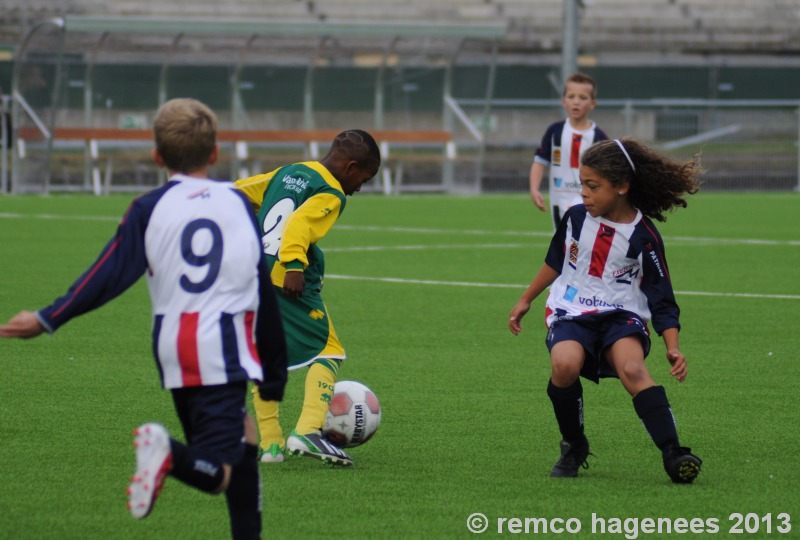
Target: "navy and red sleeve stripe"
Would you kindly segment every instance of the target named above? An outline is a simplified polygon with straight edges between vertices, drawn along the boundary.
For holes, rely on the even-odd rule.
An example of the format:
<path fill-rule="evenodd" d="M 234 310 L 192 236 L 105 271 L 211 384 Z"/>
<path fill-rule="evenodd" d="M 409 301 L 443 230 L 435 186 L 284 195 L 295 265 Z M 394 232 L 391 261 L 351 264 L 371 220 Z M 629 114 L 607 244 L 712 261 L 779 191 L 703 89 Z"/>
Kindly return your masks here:
<path fill-rule="evenodd" d="M 50 305 L 38 311 L 38 318 L 49 332 L 53 332 L 73 318 L 98 308 L 122 293 L 135 283 L 146 272 L 147 264 L 144 242 L 144 235 L 153 207 L 165 190 L 162 188 L 136 199 L 128 209 L 117 229 L 115 236 L 109 241 L 93 264 L 77 279 L 65 294 L 57 299 Z"/>

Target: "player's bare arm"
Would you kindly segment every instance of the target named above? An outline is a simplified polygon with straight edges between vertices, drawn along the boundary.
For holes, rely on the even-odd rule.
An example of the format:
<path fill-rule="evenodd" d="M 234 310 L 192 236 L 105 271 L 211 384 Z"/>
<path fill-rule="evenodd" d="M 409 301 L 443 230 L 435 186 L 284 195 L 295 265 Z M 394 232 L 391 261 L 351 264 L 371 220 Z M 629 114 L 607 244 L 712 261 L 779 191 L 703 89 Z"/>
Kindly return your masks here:
<path fill-rule="evenodd" d="M 678 336 L 679 332 L 678 328 L 670 328 L 663 331 L 662 335 L 665 345 L 667 358 L 671 365 L 670 374 L 682 383 L 686 378 L 688 373 L 688 367 L 685 356 L 680 352 Z"/>
<path fill-rule="evenodd" d="M 22 311 L 10 319 L 6 325 L 0 325 L 0 337 L 13 338 L 21 338 L 26 339 L 36 337 L 44 332 L 44 328 L 36 317 L 34 313 L 30 311 Z"/>
<path fill-rule="evenodd" d="M 544 201 L 544 198 L 540 190 L 541 183 L 545 172 L 545 166 L 540 163 L 534 162 L 531 168 L 529 181 L 530 183 L 530 194 L 533 201 L 537 208 L 538 208 L 542 211 L 546 211 L 547 207 Z"/>
<path fill-rule="evenodd" d="M 521 321 L 530 308 L 531 303 L 546 289 L 552 284 L 559 275 L 558 272 L 547 264 L 543 264 L 541 268 L 510 313 L 508 325 L 510 330 L 514 335 L 518 335 L 522 331 Z"/>

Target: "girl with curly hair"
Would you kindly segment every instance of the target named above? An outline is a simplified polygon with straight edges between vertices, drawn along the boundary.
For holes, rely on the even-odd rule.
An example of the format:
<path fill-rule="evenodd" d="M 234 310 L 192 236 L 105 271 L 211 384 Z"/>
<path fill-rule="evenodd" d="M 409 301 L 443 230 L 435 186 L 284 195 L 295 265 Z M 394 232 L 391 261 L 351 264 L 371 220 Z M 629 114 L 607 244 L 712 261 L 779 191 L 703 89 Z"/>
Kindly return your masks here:
<path fill-rule="evenodd" d="M 691 483 L 700 472 L 702 461 L 679 443 L 676 426 L 664 387 L 656 384 L 644 363 L 651 347 L 649 324 L 664 340 L 671 375 L 681 383 L 687 376 L 687 361 L 679 347 L 679 308 L 674 297 L 662 239 L 651 220 L 666 221 L 665 213 L 686 205 L 686 196 L 697 192 L 702 169 L 696 160 L 680 163 L 631 138 L 597 142 L 581 156 L 580 177 L 582 204 L 571 207 L 563 217 L 553 237 L 543 265 L 510 313 L 508 327 L 515 336 L 522 330 L 521 321 L 530 308 L 531 302 L 550 286 L 545 313 L 547 329 L 546 344 L 550 352 L 551 378 L 547 389 L 561 434 L 561 456 L 550 472 L 552 477 L 576 477 L 580 468 L 588 469 L 589 443 L 584 431 L 584 405 L 580 376 L 598 383 L 602 377 L 617 377 L 633 398 L 633 407 L 661 453 L 664 467 L 673 483 Z"/>

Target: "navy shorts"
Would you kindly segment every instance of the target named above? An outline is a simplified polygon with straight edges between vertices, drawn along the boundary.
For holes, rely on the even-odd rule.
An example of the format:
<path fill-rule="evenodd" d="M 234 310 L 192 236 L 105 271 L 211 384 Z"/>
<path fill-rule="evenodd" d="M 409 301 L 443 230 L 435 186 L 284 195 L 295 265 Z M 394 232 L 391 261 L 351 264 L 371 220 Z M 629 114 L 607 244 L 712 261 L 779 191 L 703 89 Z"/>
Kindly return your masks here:
<path fill-rule="evenodd" d="M 184 431 L 187 444 L 208 453 L 209 457 L 215 457 L 220 463 L 235 464 L 242 460 L 244 449 L 244 420 L 246 412 L 247 381 L 221 385 L 192 387 L 172 389 L 173 400 Z"/>
<path fill-rule="evenodd" d="M 641 342 L 645 357 L 649 355 L 651 342 L 647 326 L 640 317 L 632 313 L 623 311 L 617 311 L 604 314 L 599 313 L 579 316 L 568 319 L 557 320 L 551 325 L 546 338 L 547 347 L 550 352 L 555 344 L 565 341 L 576 341 L 582 345 L 586 353 L 586 357 L 580 373 L 584 377 L 597 383 L 601 377 L 618 377 L 617 373 L 604 357 L 604 352 L 618 340 L 633 335 L 638 336 Z"/>

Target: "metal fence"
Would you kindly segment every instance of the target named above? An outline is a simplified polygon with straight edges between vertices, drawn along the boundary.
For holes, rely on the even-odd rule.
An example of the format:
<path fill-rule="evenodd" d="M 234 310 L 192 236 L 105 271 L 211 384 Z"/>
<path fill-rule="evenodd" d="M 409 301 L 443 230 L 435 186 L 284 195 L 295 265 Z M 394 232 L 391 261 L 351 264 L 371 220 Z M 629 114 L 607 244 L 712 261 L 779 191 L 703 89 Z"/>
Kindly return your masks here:
<path fill-rule="evenodd" d="M 682 161 L 698 154 L 705 170 L 703 190 L 756 191 L 800 191 L 800 101 L 623 100 L 601 102 L 590 116 L 610 137 L 634 136 Z M 433 191 L 461 193 L 522 192 L 528 190 L 528 178 L 533 155 L 548 125 L 565 117 L 558 100 L 500 101 L 454 100 L 440 112 L 386 114 L 386 126 L 406 124 L 409 114 L 420 116 L 411 122 L 414 126 L 449 126 L 453 133 L 451 149 L 439 144 L 392 146 L 383 179 L 369 189 L 390 193 Z M 92 187 L 87 178 L 88 160 L 101 177 L 106 192 L 147 190 L 164 180 L 150 160 L 150 144 L 142 141 L 116 141 L 92 155 L 81 143 L 55 141 L 50 154 L 33 142 L 14 146 L 6 130 L 0 157 L 3 175 L 8 173 L 10 151 L 17 152 L 14 162 L 30 171 L 23 190 L 18 185 L 16 192 L 41 192 L 40 171 L 49 164 L 51 174 L 50 191 L 90 191 Z M 241 169 L 254 174 L 289 162 L 309 159 L 308 148 L 301 144 L 260 144 L 251 146 Z M 340 112 L 336 116 L 347 124 L 370 126 L 371 114 Z M 234 160 L 236 147 L 224 146 L 222 155 Z M 301 121 L 286 113 L 286 125 L 296 125 Z M 220 178 L 230 177 L 227 169 L 217 171 Z M 0 192 L 11 192 L 5 182 Z M 7 109 L 8 97 L 1 102 Z M 223 117 L 230 112 L 220 111 Z"/>
<path fill-rule="evenodd" d="M 679 160 L 686 160 L 697 154 L 706 171 L 703 190 L 754 190 L 783 191 L 800 190 L 800 101 L 720 101 L 698 100 L 620 100 L 600 102 L 590 117 L 611 137 L 631 136 L 642 140 Z M 534 153 L 547 126 L 565 117 L 559 101 L 494 101 L 487 115 L 484 103 L 461 101 L 462 106 L 485 132 L 486 149 L 479 188 L 483 191 L 519 191 L 527 189 L 528 176 Z"/>

